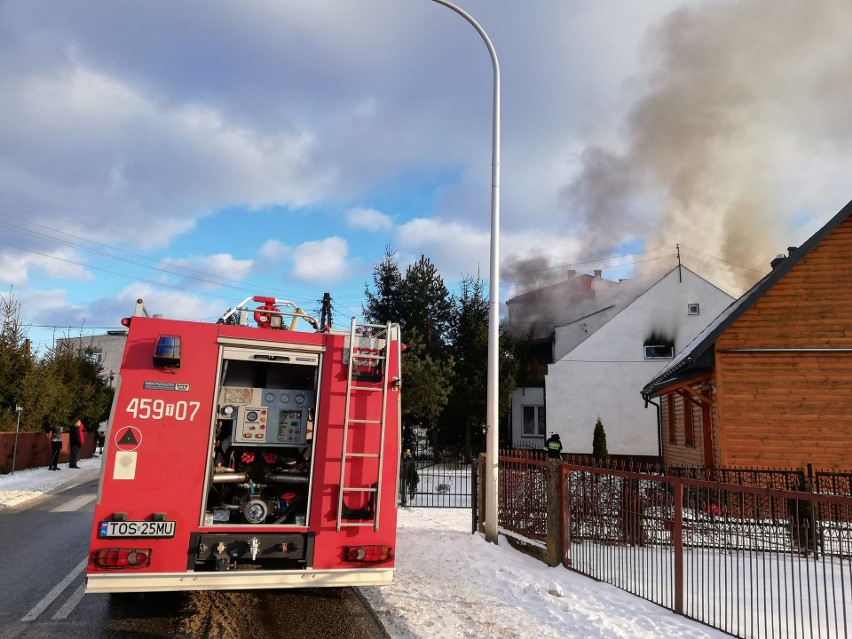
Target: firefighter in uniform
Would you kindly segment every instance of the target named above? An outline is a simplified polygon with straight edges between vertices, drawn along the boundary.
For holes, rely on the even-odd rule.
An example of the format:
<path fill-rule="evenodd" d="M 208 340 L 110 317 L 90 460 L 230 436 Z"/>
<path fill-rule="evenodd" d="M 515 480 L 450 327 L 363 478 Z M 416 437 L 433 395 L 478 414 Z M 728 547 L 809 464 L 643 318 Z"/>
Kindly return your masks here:
<path fill-rule="evenodd" d="M 558 433 L 552 433 L 550 437 L 546 440 L 545 445 L 549 459 L 554 459 L 558 460 L 561 459 L 562 444 Z"/>

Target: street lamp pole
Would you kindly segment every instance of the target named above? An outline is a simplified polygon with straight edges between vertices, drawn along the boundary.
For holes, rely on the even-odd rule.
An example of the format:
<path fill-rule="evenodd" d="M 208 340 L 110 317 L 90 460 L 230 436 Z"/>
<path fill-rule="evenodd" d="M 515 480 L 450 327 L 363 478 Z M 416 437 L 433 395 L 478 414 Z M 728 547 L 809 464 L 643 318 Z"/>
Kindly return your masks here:
<path fill-rule="evenodd" d="M 485 497 L 485 530 L 486 540 L 496 544 L 498 540 L 497 519 L 499 407 L 499 261 L 499 195 L 500 173 L 500 70 L 496 52 L 488 35 L 472 16 L 457 6 L 445 0 L 432 0 L 447 7 L 459 14 L 475 28 L 485 43 L 492 60 L 494 77 L 493 97 L 492 163 L 490 265 L 487 377 L 486 450 L 486 471 L 484 479 Z"/>
<path fill-rule="evenodd" d="M 15 470 L 16 458 L 17 445 L 18 441 L 18 436 L 20 424 L 20 416 L 23 410 L 23 407 L 19 405 L 16 405 L 15 409 L 17 416 L 15 437 L 13 449 L 13 454 L 12 465 L 10 474 L 13 474 Z"/>

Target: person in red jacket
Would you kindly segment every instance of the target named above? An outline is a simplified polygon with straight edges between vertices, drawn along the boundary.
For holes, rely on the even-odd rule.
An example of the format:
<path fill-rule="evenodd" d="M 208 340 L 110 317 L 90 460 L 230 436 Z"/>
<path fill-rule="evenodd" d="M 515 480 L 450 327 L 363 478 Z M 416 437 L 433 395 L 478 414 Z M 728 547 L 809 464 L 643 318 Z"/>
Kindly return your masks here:
<path fill-rule="evenodd" d="M 69 446 L 70 444 L 69 468 L 81 468 L 77 465 L 80 455 L 80 449 L 84 442 L 85 437 L 84 432 L 84 427 L 80 419 L 76 419 L 74 424 L 70 427 Z"/>

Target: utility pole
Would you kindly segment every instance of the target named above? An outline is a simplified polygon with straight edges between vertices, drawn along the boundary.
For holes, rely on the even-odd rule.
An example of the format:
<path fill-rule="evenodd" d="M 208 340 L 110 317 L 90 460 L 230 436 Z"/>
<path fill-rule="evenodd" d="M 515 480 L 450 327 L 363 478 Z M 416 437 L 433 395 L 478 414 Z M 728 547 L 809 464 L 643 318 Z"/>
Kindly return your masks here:
<path fill-rule="evenodd" d="M 331 327 L 333 323 L 332 316 L 331 297 L 329 292 L 324 293 L 321 305 L 320 327 L 322 330 L 326 326 Z"/>

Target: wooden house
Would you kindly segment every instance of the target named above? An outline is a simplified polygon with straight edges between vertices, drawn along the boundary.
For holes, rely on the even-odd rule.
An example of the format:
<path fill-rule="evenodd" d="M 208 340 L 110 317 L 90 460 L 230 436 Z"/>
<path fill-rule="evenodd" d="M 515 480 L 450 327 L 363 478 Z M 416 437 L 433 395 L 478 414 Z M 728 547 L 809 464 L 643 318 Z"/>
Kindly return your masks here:
<path fill-rule="evenodd" d="M 772 270 L 744 295 L 729 306 L 643 388 L 642 395 L 658 407 L 665 463 L 713 466 L 803 467 L 806 463 L 822 469 L 852 469 L 852 216 L 852 201 L 800 247 L 772 261 Z"/>

